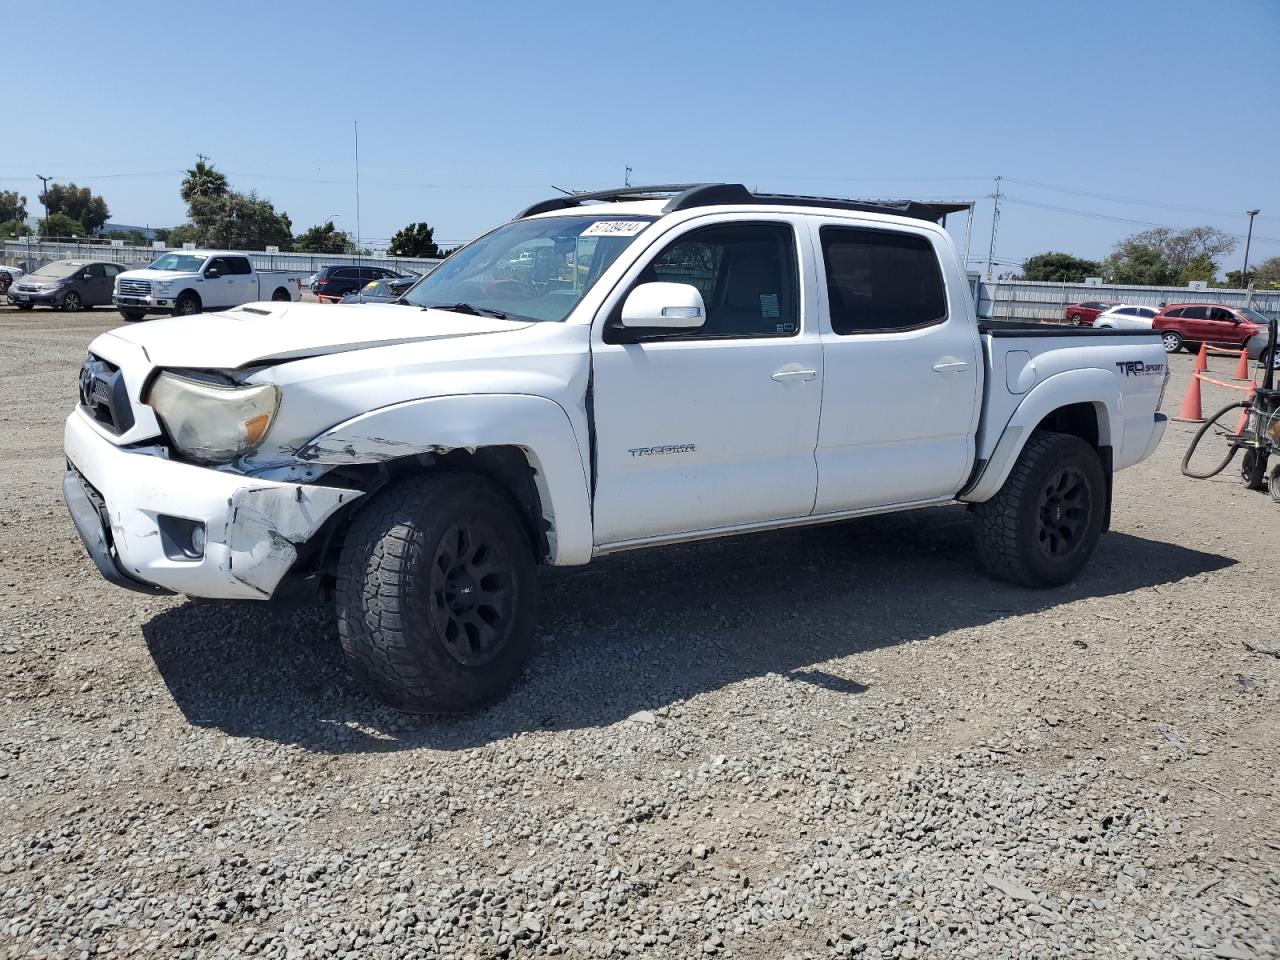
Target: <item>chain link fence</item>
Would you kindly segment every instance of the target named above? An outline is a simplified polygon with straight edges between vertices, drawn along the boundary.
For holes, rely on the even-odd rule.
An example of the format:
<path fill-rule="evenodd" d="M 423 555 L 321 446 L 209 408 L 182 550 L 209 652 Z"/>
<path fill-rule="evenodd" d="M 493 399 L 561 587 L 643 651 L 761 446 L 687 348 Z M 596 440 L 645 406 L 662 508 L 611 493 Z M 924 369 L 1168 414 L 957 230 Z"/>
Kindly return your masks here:
<path fill-rule="evenodd" d="M 170 247 L 155 248 L 150 246 L 114 245 L 108 240 L 43 240 L 35 238 L 23 238 L 16 240 L 5 240 L 0 255 L 0 264 L 19 266 L 28 272 L 55 260 L 70 259 L 89 259 L 118 263 L 134 267 L 144 267 Z M 324 266 L 359 265 L 383 267 L 401 273 L 426 274 L 442 261 L 438 259 L 296 253 L 268 253 L 261 251 L 229 251 L 246 255 L 257 269 L 312 273 Z"/>

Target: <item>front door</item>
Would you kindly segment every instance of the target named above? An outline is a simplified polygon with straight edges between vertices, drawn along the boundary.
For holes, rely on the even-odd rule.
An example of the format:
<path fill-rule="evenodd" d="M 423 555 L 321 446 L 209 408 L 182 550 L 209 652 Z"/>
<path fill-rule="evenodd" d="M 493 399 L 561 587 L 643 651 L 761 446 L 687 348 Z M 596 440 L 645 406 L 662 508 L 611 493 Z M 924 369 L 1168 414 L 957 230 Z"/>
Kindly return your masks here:
<path fill-rule="evenodd" d="M 825 281 L 821 294 L 824 382 L 823 411 L 817 451 L 819 482 L 815 513 L 838 512 L 954 496 L 971 470 L 981 398 L 981 356 L 975 319 L 960 288 L 962 274 L 944 275 L 941 265 L 955 259 L 948 249 L 940 262 L 939 248 L 946 240 L 927 230 L 883 229 L 834 219 L 815 227 Z"/>
<path fill-rule="evenodd" d="M 788 216 L 742 216 L 700 228 L 695 221 L 680 226 L 629 272 L 593 329 L 593 401 L 596 430 L 595 540 L 597 545 L 807 516 L 812 511 L 817 479 L 814 457 L 823 379 L 821 349 L 812 309 L 815 284 L 803 239 Z M 706 325 L 639 343 L 618 343 L 614 325 L 625 293 L 640 283 L 656 281 L 687 283 L 700 289 L 706 309 Z"/>
<path fill-rule="evenodd" d="M 1208 307 L 1208 323 L 1212 334 L 1208 339 L 1212 342 L 1226 344 L 1239 345 L 1244 339 L 1240 323 L 1232 311 L 1221 307 Z"/>

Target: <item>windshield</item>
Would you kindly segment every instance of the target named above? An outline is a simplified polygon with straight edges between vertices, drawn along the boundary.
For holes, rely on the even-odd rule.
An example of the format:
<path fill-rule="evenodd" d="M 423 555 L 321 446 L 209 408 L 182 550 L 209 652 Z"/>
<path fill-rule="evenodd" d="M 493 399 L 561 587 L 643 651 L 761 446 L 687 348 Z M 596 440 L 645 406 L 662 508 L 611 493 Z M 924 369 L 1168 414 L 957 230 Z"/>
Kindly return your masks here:
<path fill-rule="evenodd" d="M 405 294 L 403 301 L 425 307 L 451 307 L 466 304 L 471 312 L 499 313 L 516 320 L 563 321 L 605 270 L 654 218 L 574 215 L 520 221 L 500 227 L 449 257 Z"/>
<path fill-rule="evenodd" d="M 43 266 L 30 275 L 34 277 L 63 277 L 71 275 L 83 267 L 83 263 L 70 261 L 55 261 Z"/>
<path fill-rule="evenodd" d="M 1253 322 L 1264 326 L 1270 324 L 1270 318 L 1256 310 L 1249 308 L 1239 308 L 1239 312 L 1245 316 L 1249 320 Z"/>
<path fill-rule="evenodd" d="M 196 255 L 172 253 L 167 253 L 158 258 L 150 264 L 150 269 L 175 272 L 197 272 L 205 261 L 205 257 Z"/>

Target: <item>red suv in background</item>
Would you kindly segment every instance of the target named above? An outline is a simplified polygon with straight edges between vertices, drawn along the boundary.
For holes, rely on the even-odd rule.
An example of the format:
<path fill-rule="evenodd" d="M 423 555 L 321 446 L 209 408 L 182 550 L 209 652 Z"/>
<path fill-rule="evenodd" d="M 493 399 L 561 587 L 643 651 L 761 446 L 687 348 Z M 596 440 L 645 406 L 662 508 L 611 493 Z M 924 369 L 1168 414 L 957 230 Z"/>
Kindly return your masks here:
<path fill-rule="evenodd" d="M 1065 311 L 1065 319 L 1074 326 L 1091 326 L 1098 315 L 1112 307 L 1117 305 L 1118 301 L 1107 301 L 1097 300 L 1068 304 Z"/>
<path fill-rule="evenodd" d="M 1165 352 L 1174 353 L 1181 347 L 1192 353 L 1198 351 L 1202 343 L 1228 347 L 1242 347 L 1255 337 L 1261 338 L 1254 343 L 1265 342 L 1268 336 L 1268 328 L 1250 317 L 1259 315 L 1239 308 L 1205 303 L 1168 304 L 1152 321 L 1152 330 L 1161 331 Z"/>

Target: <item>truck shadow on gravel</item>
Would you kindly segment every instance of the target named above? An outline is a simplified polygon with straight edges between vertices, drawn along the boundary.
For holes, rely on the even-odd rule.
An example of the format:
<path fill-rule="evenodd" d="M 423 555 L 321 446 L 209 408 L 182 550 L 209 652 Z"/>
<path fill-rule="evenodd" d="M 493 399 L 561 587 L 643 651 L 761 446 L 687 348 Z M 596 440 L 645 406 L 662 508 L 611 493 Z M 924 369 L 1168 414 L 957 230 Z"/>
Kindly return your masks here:
<path fill-rule="evenodd" d="M 419 748 L 464 749 L 528 730 L 599 727 L 748 678 L 777 673 L 841 696 L 855 696 L 868 687 L 814 666 L 831 659 L 984 625 L 1069 603 L 1166 585 L 1235 564 L 1230 558 L 1120 533 L 1106 534 L 1083 578 L 1063 588 L 1037 592 L 991 581 L 976 567 L 968 516 L 953 507 L 643 551 L 605 559 L 586 567 L 544 571 L 540 628 L 536 653 L 524 676 L 505 699 L 474 716 L 434 718 L 401 715 L 364 694 L 347 676 L 328 609 L 289 610 L 251 603 L 189 602 L 163 612 L 142 627 L 146 643 L 175 701 L 190 723 L 328 753 L 374 752 Z"/>

